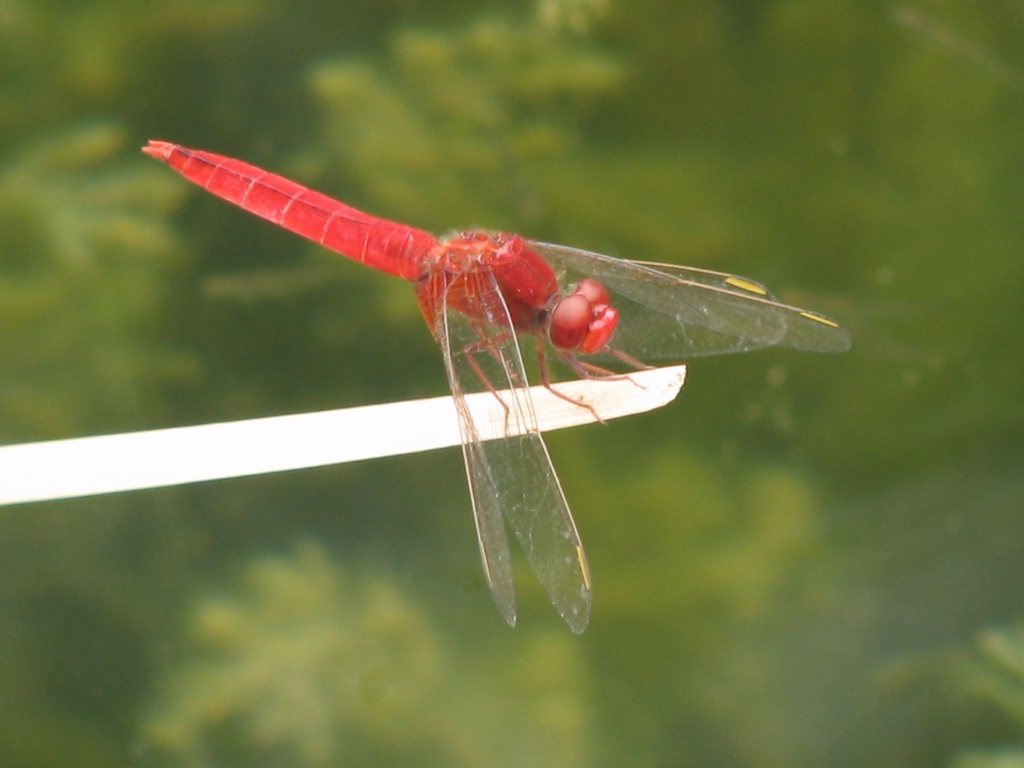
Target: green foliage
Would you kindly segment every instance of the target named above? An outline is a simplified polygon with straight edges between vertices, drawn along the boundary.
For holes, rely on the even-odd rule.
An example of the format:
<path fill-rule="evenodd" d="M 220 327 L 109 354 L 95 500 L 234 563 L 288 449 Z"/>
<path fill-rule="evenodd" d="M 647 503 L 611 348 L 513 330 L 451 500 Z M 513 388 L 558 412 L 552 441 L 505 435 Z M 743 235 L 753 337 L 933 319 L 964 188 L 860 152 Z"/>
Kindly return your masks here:
<path fill-rule="evenodd" d="M 361 183 L 384 210 L 401 211 L 424 226 L 451 227 L 454 211 L 465 223 L 530 215 L 536 168 L 559 161 L 577 144 L 580 119 L 592 112 L 594 103 L 623 85 L 624 68 L 614 57 L 583 40 L 568 37 L 537 22 L 485 17 L 456 30 L 401 29 L 394 35 L 387 60 L 381 63 L 363 58 L 329 60 L 317 65 L 310 74 L 310 87 L 324 114 L 322 144 L 346 177 Z"/>
<path fill-rule="evenodd" d="M 0 324 L 13 331 L 0 337 L 0 353 L 7 371 L 0 386 L 0 413 L 6 414 L 3 430 L 5 439 L 69 436 L 119 424 L 127 426 L 158 404 L 144 392 L 152 383 L 188 373 L 189 363 L 178 355 L 157 352 L 153 312 L 162 302 L 173 260 L 175 238 L 165 218 L 183 196 L 183 190 L 155 169 L 114 159 L 124 145 L 123 131 L 109 123 L 80 124 L 31 143 L 8 155 L 0 174 L 0 240 L 4 278 L 0 283 Z"/>
<path fill-rule="evenodd" d="M 286 556 L 263 556 L 246 565 L 240 584 L 223 593 L 202 597 L 187 619 L 182 662 L 166 670 L 154 689 L 154 704 L 144 727 L 144 738 L 167 765 L 225 764 L 318 766 L 398 761 L 453 766 L 529 766 L 554 758 L 561 766 L 589 765 L 593 730 L 585 695 L 587 686 L 578 648 L 566 633 L 529 634 L 511 666 L 458 645 L 389 580 L 332 564 L 322 546 L 304 541 Z M 507 727 L 531 734 L 528 741 L 507 749 Z"/>
<path fill-rule="evenodd" d="M 1017 730 L 1017 743 L 1014 747 L 1003 743 L 999 748 L 985 750 L 976 748 L 963 751 L 953 763 L 954 768 L 1013 768 L 1024 764 L 1024 626 L 985 629 L 977 638 L 973 657 L 962 666 L 959 681 L 964 689 L 976 699 L 994 708 L 1008 719 Z"/>

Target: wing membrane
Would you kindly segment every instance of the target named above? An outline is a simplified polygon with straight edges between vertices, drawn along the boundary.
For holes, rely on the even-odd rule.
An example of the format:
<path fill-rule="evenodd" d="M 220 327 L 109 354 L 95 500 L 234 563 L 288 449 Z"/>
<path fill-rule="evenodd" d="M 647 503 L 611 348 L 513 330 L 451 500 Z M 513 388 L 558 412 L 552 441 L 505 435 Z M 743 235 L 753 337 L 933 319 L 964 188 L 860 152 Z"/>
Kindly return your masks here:
<path fill-rule="evenodd" d="M 637 358 L 684 357 L 745 351 L 775 345 L 810 351 L 839 352 L 850 348 L 850 337 L 837 323 L 822 315 L 777 302 L 769 291 L 751 279 L 709 270 L 632 262 L 564 246 L 532 242 L 532 246 L 570 280 L 592 276 L 615 294 L 615 303 L 623 315 L 613 341 L 613 346 Z"/>
<path fill-rule="evenodd" d="M 478 298 L 484 317 L 470 318 L 440 301 L 435 333 L 441 347 L 450 384 L 458 410 L 467 475 L 483 565 L 495 603 L 510 626 L 516 621 L 515 595 L 504 521 L 511 527 L 539 581 L 565 621 L 575 633 L 583 632 L 589 621 L 591 601 L 590 576 L 579 535 L 538 427 L 518 343 L 504 300 L 489 271 L 480 269 L 467 289 Z M 506 428 L 515 426 L 525 433 L 483 443 L 463 398 L 468 391 L 504 390 Z"/>

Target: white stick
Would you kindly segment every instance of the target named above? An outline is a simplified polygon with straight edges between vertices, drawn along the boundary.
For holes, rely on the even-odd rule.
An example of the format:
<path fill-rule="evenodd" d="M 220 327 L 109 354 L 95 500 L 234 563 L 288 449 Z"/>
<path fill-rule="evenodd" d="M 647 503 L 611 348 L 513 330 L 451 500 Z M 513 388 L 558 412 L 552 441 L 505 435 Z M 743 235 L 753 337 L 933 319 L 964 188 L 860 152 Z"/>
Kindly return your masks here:
<path fill-rule="evenodd" d="M 0 505 L 158 487 L 341 463 L 458 445 L 461 440 L 452 399 L 445 397 L 320 412 L 169 429 L 0 447 Z M 573 381 L 556 384 L 558 390 L 571 398 L 591 405 L 604 421 L 657 408 L 673 400 L 684 383 L 685 365 L 647 370 L 614 379 Z M 541 432 L 594 422 L 593 412 L 557 397 L 542 387 L 533 387 L 531 392 Z M 467 397 L 483 440 L 505 437 L 505 411 L 491 392 Z"/>

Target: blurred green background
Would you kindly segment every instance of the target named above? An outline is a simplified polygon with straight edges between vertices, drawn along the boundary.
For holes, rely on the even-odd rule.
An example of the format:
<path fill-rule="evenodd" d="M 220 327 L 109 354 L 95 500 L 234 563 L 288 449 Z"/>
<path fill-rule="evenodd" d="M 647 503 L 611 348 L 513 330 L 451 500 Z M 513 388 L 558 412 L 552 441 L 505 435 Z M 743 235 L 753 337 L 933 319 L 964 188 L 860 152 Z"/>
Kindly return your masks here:
<path fill-rule="evenodd" d="M 620 256 L 726 270 L 764 281 L 783 299 L 837 317 L 854 335 L 853 351 L 837 357 L 776 350 L 693 361 L 681 399 L 657 414 L 550 435 L 548 443 L 586 544 L 594 574 L 594 620 L 582 638 L 569 633 L 522 562 L 517 563 L 521 626 L 509 631 L 492 604 L 481 573 L 458 450 L 272 476 L 0 509 L 0 753 L 5 767 L 170 766 L 1024 766 L 1024 423 L 1020 292 L 1024 284 L 1024 9 L 1016 3 L 602 0 L 491 2 L 204 0 L 0 1 L 0 444 L 182 425 L 438 395 L 446 390 L 440 359 L 407 284 L 352 264 L 209 197 L 137 151 L 151 137 L 237 156 L 295 178 L 366 210 L 440 233 L 478 225 Z"/>

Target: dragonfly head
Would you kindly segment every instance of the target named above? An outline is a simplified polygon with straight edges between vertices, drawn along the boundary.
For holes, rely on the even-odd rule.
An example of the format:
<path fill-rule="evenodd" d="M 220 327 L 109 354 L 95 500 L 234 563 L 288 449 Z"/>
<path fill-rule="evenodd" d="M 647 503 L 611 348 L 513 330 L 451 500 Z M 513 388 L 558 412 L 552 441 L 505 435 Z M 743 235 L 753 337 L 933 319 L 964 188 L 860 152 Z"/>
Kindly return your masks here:
<path fill-rule="evenodd" d="M 611 306 L 608 292 L 600 282 L 586 277 L 580 281 L 572 292 L 560 297 L 550 312 L 548 328 L 548 336 L 553 346 L 559 350 L 593 354 L 603 349 L 612 337 L 619 319 L 619 311 Z"/>

